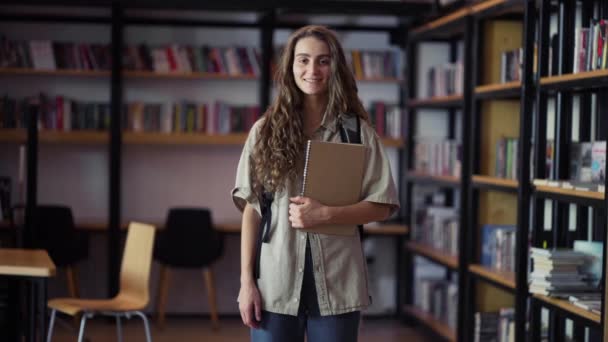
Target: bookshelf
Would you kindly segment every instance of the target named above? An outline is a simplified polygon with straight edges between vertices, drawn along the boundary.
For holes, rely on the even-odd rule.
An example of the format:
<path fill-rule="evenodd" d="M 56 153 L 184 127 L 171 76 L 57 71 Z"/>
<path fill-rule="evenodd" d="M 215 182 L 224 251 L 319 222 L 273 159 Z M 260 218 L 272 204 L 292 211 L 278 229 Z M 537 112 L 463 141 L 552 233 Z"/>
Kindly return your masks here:
<path fill-rule="evenodd" d="M 463 185 L 467 186 L 462 177 L 466 172 L 467 152 L 462 145 L 461 155 L 452 154 L 452 146 L 460 146 L 466 133 L 465 129 L 469 110 L 470 83 L 470 52 L 471 6 L 466 6 L 409 30 L 407 49 L 407 101 L 408 115 L 406 141 L 407 154 L 405 179 L 406 185 L 406 212 L 412 232 L 406 246 L 406 266 L 411 273 L 422 272 L 416 269 L 425 266 L 420 258 L 426 259 L 443 268 L 443 272 L 432 280 L 444 295 L 442 303 L 435 303 L 430 299 L 425 299 L 424 278 L 415 278 L 406 290 L 405 315 L 423 326 L 433 334 L 445 340 L 462 341 L 462 287 L 466 272 L 460 253 L 454 255 L 447 250 L 464 250 L 462 234 L 466 227 L 458 217 L 453 217 L 450 212 L 460 213 L 458 205 L 462 203 Z M 417 236 L 428 230 L 427 221 L 432 225 L 433 237 L 436 231 L 446 230 L 448 244 L 442 243 L 444 250 L 431 246 L 428 238 Z M 450 225 L 441 226 L 433 219 L 434 215 L 450 215 Z M 432 197 L 443 198 L 439 202 L 425 203 L 425 198 L 431 198 L 425 189 L 434 189 Z M 450 291 L 455 286 L 457 290 L 456 301 L 452 302 Z M 447 309 L 433 312 L 434 304 Z M 424 306 L 431 308 L 431 311 L 423 311 Z M 447 154 L 436 153 L 439 149 Z M 422 222 L 421 215 L 427 216 Z"/>

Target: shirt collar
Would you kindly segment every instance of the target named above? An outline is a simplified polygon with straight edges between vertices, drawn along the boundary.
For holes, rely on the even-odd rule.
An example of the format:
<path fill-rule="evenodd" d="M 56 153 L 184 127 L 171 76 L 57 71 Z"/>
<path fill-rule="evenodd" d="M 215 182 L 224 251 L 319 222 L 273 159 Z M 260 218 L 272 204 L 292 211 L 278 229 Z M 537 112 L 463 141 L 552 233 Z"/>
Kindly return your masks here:
<path fill-rule="evenodd" d="M 332 115 L 327 112 L 325 112 L 321 122 L 320 127 L 324 127 L 322 128 L 331 132 L 331 133 L 335 133 L 337 130 L 338 116 L 340 115 Z"/>

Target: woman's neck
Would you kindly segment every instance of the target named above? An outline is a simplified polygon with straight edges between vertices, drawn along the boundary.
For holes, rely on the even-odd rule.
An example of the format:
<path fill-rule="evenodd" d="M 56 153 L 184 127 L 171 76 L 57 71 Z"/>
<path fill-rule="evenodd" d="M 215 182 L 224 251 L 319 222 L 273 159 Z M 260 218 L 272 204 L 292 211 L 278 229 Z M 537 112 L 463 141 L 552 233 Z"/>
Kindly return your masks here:
<path fill-rule="evenodd" d="M 304 122 L 304 132 L 306 136 L 311 136 L 317 129 L 320 125 L 323 119 L 324 114 L 327 107 L 327 97 L 312 96 L 308 96 L 305 100 L 303 108 Z"/>

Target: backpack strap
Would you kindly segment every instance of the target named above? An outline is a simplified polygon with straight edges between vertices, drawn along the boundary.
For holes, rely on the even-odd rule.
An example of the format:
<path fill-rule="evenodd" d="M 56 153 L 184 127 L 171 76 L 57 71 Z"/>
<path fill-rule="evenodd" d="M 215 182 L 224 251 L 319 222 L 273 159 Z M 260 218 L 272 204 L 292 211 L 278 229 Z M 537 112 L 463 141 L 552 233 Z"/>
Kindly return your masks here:
<path fill-rule="evenodd" d="M 340 135 L 342 143 L 358 144 L 362 144 L 361 133 L 361 125 L 359 116 L 355 115 L 346 117 L 346 121 L 338 120 L 338 128 Z M 362 239 L 364 234 L 363 225 L 358 225 L 360 239 Z M 349 126 L 356 129 L 353 131 L 352 129 L 348 129 Z M 352 124 L 353 119 L 356 123 Z"/>

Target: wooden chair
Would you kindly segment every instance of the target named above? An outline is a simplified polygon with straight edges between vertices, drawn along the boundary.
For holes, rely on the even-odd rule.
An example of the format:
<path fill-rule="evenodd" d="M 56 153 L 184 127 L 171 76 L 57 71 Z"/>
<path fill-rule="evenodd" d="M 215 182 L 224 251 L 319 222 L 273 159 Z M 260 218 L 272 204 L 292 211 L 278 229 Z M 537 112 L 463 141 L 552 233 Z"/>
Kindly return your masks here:
<path fill-rule="evenodd" d="M 117 296 L 111 299 L 85 299 L 63 298 L 52 299 L 48 303 L 48 307 L 52 309 L 47 338 L 47 342 L 51 341 L 54 323 L 57 311 L 73 316 L 82 313 L 79 331 L 78 341 L 83 342 L 86 320 L 97 314 L 107 315 L 116 317 L 118 341 L 122 341 L 121 317 L 130 318 L 133 314 L 141 317 L 144 324 L 147 342 L 151 342 L 149 324 L 146 316 L 141 312 L 149 303 L 149 281 L 155 233 L 155 226 L 133 222 L 129 226 L 127 238 L 123 256 L 120 277 L 120 290 Z"/>
<path fill-rule="evenodd" d="M 202 208 L 176 208 L 169 209 L 165 229 L 157 235 L 154 257 L 160 264 L 160 281 L 157 298 L 157 323 L 160 328 L 164 328 L 165 318 L 165 308 L 169 283 L 170 268 L 202 268 L 207 291 L 213 329 L 218 330 L 219 326 L 214 282 L 213 277 L 212 264 L 223 254 L 224 236 L 213 229 L 210 209 Z"/>

